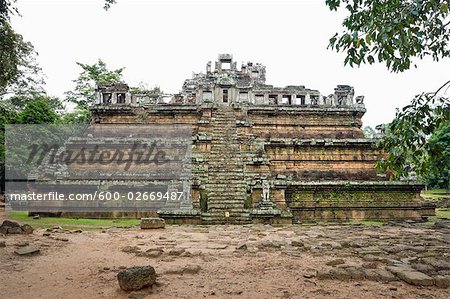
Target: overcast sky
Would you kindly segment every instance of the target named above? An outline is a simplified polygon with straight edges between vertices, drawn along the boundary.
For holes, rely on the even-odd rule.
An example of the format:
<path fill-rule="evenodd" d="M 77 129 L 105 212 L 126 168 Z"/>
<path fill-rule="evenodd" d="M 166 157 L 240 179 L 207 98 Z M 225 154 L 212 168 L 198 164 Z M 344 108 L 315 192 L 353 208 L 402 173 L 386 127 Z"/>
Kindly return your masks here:
<path fill-rule="evenodd" d="M 112 68 L 125 67 L 124 80 L 131 85 L 137 85 L 140 81 L 160 86 L 165 93 L 175 93 L 179 91 L 184 80 L 191 77 L 193 72 L 204 72 L 207 61 L 215 61 L 219 53 L 232 53 L 237 63 L 252 61 L 266 65 L 267 83 L 277 86 L 300 85 L 319 90 L 324 96 L 332 93 L 335 86 L 339 84 L 354 85 L 356 95 L 364 95 L 367 112 L 363 120 L 365 125 L 373 126 L 391 121 L 395 114 L 395 108 L 407 105 L 414 95 L 424 91 L 434 91 L 450 78 L 450 59 L 438 62 L 418 61 L 418 68 L 399 74 L 390 73 L 383 65 L 363 66 L 359 68 L 343 67 L 344 55 L 327 49 L 328 39 L 336 32 L 341 31 L 341 25 L 345 12 L 330 12 L 323 1 L 214 1 L 149 1 L 121 0 L 108 11 L 102 10 L 103 0 L 81 0 L 77 1 L 59 0 L 48 1 L 34 0 L 18 0 L 18 6 L 22 16 L 13 18 L 13 27 L 33 44 L 39 53 L 39 61 L 47 78 L 46 91 L 52 95 L 63 96 L 63 92 L 73 88 L 72 80 L 78 76 L 80 69 L 74 62 L 95 63 L 99 57 Z"/>

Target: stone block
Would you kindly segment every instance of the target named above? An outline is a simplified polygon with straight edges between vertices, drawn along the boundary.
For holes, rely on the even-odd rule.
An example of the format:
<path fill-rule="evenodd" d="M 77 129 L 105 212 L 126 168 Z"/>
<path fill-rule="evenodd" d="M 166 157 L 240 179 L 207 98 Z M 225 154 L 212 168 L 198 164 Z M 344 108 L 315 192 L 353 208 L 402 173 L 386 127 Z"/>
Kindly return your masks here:
<path fill-rule="evenodd" d="M 143 218 L 141 219 L 141 223 L 140 225 L 141 229 L 157 229 L 164 228 L 165 226 L 165 220 L 161 218 Z"/>
<path fill-rule="evenodd" d="M 156 283 L 156 273 L 155 269 L 151 266 L 144 266 L 142 267 L 134 267 L 123 270 L 119 272 L 117 276 L 120 288 L 125 291 L 134 291 L 139 290 L 145 287 L 150 286 Z"/>
<path fill-rule="evenodd" d="M 391 272 L 404 281 L 410 284 L 418 286 L 430 286 L 434 285 L 434 279 L 429 276 L 421 272 L 415 270 L 411 268 L 404 266 L 387 266 L 386 269 Z"/>

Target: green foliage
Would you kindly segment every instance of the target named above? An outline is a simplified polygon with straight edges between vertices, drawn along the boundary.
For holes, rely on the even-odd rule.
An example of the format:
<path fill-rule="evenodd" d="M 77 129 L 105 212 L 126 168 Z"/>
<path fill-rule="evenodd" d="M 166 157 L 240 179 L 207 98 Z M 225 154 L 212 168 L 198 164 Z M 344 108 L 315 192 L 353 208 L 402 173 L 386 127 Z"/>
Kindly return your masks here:
<path fill-rule="evenodd" d="M 116 83 L 121 82 L 124 68 L 113 70 L 108 70 L 106 63 L 99 59 L 97 63 L 90 65 L 77 62 L 77 63 L 83 70 L 77 79 L 73 81 L 75 84 L 74 90 L 66 92 L 66 100 L 73 103 L 86 107 L 90 106 L 95 102 L 96 96 L 95 88 L 97 83 Z"/>
<path fill-rule="evenodd" d="M 372 127 L 368 126 L 367 126 L 365 127 L 364 127 L 363 131 L 365 138 L 374 138 L 376 132 L 375 131 Z"/>
<path fill-rule="evenodd" d="M 76 106 L 73 112 L 66 113 L 61 116 L 61 123 L 64 124 L 86 124 L 89 122 L 91 115 L 89 108 L 79 105 L 77 106 Z"/>
<path fill-rule="evenodd" d="M 136 87 L 130 87 L 130 92 L 132 93 L 147 94 L 153 96 L 159 96 L 163 94 L 163 92 L 160 88 L 159 86 L 150 87 L 149 84 L 143 83 L 145 82 L 140 82 L 138 86 Z"/>
<path fill-rule="evenodd" d="M 399 72 L 409 69 L 414 58 L 423 58 L 430 55 L 435 61 L 450 56 L 450 45 L 449 12 L 450 0 L 428 0 L 424 1 L 408 0 L 392 0 L 388 1 L 374 0 L 325 0 L 331 10 L 336 10 L 343 5 L 350 14 L 343 20 L 344 32 L 335 34 L 330 40 L 329 47 L 339 52 L 346 52 L 344 63 L 353 66 L 367 63 L 372 64 L 376 61 L 385 63 L 388 69 L 394 72 Z"/>
<path fill-rule="evenodd" d="M 6 19 L 0 19 L 0 99 L 8 94 L 28 94 L 34 92 L 43 92 L 42 86 L 44 83 L 43 77 L 41 73 L 41 69 L 36 61 L 37 54 L 32 44 L 25 41 L 22 36 L 14 31 Z"/>
<path fill-rule="evenodd" d="M 435 188 L 445 188 L 450 189 L 450 121 L 435 132 L 433 134 L 429 140 L 430 149 L 429 153 L 428 164 L 428 170 L 425 176 L 428 186 Z"/>
<path fill-rule="evenodd" d="M 411 104 L 397 111 L 395 119 L 387 126 L 385 134 L 381 140 L 380 145 L 387 153 L 386 157 L 380 159 L 377 163 L 377 169 L 380 171 L 387 171 L 392 173 L 393 178 L 406 178 L 411 171 L 422 177 L 426 177 L 428 172 L 440 171 L 438 169 L 430 170 L 431 161 L 445 161 L 445 151 L 442 152 L 441 143 L 436 141 L 437 136 L 441 137 L 441 133 L 431 138 L 429 137 L 445 127 L 450 123 L 450 103 L 448 97 L 438 96 L 434 93 L 422 93 L 414 98 Z M 445 133 L 442 137 L 445 141 Z"/>
<path fill-rule="evenodd" d="M 22 124 L 52 124 L 58 121 L 59 117 L 52 107 L 52 106 L 48 98 L 42 97 L 28 103 L 22 111 L 18 114 L 17 119 L 17 123 Z"/>

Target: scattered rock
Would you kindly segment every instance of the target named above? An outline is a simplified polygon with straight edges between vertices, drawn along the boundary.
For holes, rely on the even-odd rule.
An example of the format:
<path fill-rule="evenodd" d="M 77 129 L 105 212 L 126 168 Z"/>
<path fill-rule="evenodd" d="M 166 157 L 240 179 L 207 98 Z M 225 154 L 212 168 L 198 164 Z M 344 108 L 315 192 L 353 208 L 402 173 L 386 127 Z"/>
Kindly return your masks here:
<path fill-rule="evenodd" d="M 187 265 L 185 266 L 180 268 L 176 268 L 170 269 L 165 271 L 164 274 L 197 274 L 201 269 L 202 268 L 198 265 Z"/>
<path fill-rule="evenodd" d="M 316 278 L 320 280 L 331 279 L 333 278 L 331 272 L 325 269 L 319 269 L 321 270 L 317 270 L 316 277 Z"/>
<path fill-rule="evenodd" d="M 29 245 L 29 242 L 24 241 L 21 241 L 16 243 L 13 245 L 19 247 L 24 247 Z"/>
<path fill-rule="evenodd" d="M 364 262 L 361 267 L 364 269 L 376 269 L 378 264 L 376 263 L 378 262 Z"/>
<path fill-rule="evenodd" d="M 0 248 L 5 247 L 6 247 L 6 242 L 2 240 L 0 242 Z"/>
<path fill-rule="evenodd" d="M 0 234 L 5 234 L 3 235 L 10 234 L 32 234 L 34 230 L 33 229 L 30 225 L 26 224 L 20 226 L 20 224 L 16 222 L 8 220 L 4 220 L 1 226 L 0 227 Z"/>
<path fill-rule="evenodd" d="M 236 246 L 236 250 L 247 250 L 247 244 L 245 243 L 240 243 Z"/>
<path fill-rule="evenodd" d="M 60 241 L 67 242 L 70 240 L 68 238 L 58 237 L 57 237 L 53 239 Z"/>
<path fill-rule="evenodd" d="M 224 249 L 228 247 L 229 246 L 225 244 L 209 243 L 207 246 L 208 249 Z"/>
<path fill-rule="evenodd" d="M 22 234 L 23 232 L 21 228 L 22 227 L 8 227 L 7 230 L 7 234 Z"/>
<path fill-rule="evenodd" d="M 140 248 L 137 246 L 126 246 L 121 249 L 122 252 L 129 253 L 135 253 L 140 252 Z"/>
<path fill-rule="evenodd" d="M 326 263 L 326 265 L 330 266 L 334 266 L 332 267 L 343 264 L 346 262 L 342 259 L 335 259 L 333 260 L 332 260 Z"/>
<path fill-rule="evenodd" d="M 28 255 L 32 254 L 37 253 L 40 251 L 39 247 L 34 245 L 27 245 L 29 246 L 22 247 L 15 250 L 14 252 L 19 255 Z"/>
<path fill-rule="evenodd" d="M 145 252 L 139 252 L 141 251 L 136 252 L 136 256 L 147 257 L 151 258 L 155 258 L 161 256 L 163 252 L 163 250 L 158 248 L 153 248 L 149 249 Z"/>
<path fill-rule="evenodd" d="M 404 281 L 410 284 L 418 286 L 430 286 L 434 284 L 433 278 L 421 272 L 415 270 L 411 268 L 404 266 L 387 266 L 386 269 L 391 272 Z"/>
<path fill-rule="evenodd" d="M 364 275 L 367 280 L 383 282 L 387 282 L 394 281 L 398 280 L 395 275 L 388 271 L 383 269 L 363 269 Z"/>
<path fill-rule="evenodd" d="M 354 267 L 348 267 L 344 269 L 349 273 L 351 279 L 356 280 L 361 280 L 365 279 L 365 275 L 362 269 L 361 269 Z"/>
<path fill-rule="evenodd" d="M 39 215 L 35 215 L 34 214 L 33 219 L 40 219 L 40 216 Z"/>
<path fill-rule="evenodd" d="M 296 240 L 292 240 L 291 245 L 294 247 L 304 247 L 304 243 L 302 241 Z"/>
<path fill-rule="evenodd" d="M 434 277 L 435 281 L 435 285 L 440 288 L 449 288 L 450 286 L 450 276 L 443 276 L 439 275 Z"/>
<path fill-rule="evenodd" d="M 30 225 L 26 224 L 25 224 L 21 226 L 21 228 L 24 234 L 32 234 L 34 230 Z"/>
<path fill-rule="evenodd" d="M 141 226 L 140 224 L 141 229 L 157 229 L 164 228 L 165 226 L 165 220 L 161 218 L 142 218 L 141 221 Z"/>
<path fill-rule="evenodd" d="M 120 271 L 117 276 L 119 284 L 121 289 L 125 291 L 136 291 L 148 286 L 150 286 L 156 283 L 156 274 L 155 269 L 151 266 L 144 266 L 142 267 L 134 267 L 123 270 Z"/>
<path fill-rule="evenodd" d="M 426 263 L 426 264 L 430 265 L 438 270 L 443 270 L 450 269 L 450 261 L 442 258 L 440 259 L 433 257 L 424 257 L 426 258 L 422 258 L 422 262 Z"/>
<path fill-rule="evenodd" d="M 16 227 L 20 228 L 20 224 L 16 222 L 8 220 L 4 220 L 1 226 L 1 227 L 5 227 L 10 228 Z"/>
<path fill-rule="evenodd" d="M 48 232 L 44 232 L 43 235 L 44 236 L 49 236 L 52 234 Z"/>
<path fill-rule="evenodd" d="M 175 248 L 171 249 L 168 253 L 169 255 L 174 256 L 178 256 L 185 252 L 185 249 L 183 248 Z"/>

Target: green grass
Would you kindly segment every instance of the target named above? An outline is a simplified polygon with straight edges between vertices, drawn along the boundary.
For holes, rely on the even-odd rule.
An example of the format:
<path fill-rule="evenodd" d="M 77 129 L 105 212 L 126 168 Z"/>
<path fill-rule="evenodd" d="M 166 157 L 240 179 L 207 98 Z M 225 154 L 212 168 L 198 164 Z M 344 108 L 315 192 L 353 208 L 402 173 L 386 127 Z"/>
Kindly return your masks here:
<path fill-rule="evenodd" d="M 450 209 L 436 209 L 436 218 L 440 218 L 449 219 L 450 221 Z"/>
<path fill-rule="evenodd" d="M 136 226 L 140 224 L 140 220 L 136 219 L 87 219 L 81 218 L 77 219 L 73 218 L 46 217 L 42 217 L 38 219 L 33 219 L 32 217 L 28 217 L 28 212 L 11 211 L 9 214 L 10 219 L 20 222 L 23 224 L 25 223 L 29 224 L 34 228 L 47 228 L 56 226 L 60 226 L 66 229 L 78 229 L 91 230 L 107 228 L 112 227 L 129 227 Z"/>
<path fill-rule="evenodd" d="M 349 225 L 354 224 L 361 224 L 367 226 L 383 226 L 384 224 L 385 223 L 381 221 L 367 220 L 351 220 L 347 222 L 342 223 L 345 224 Z"/>
<path fill-rule="evenodd" d="M 429 189 L 431 190 L 423 191 L 422 190 L 421 196 L 426 199 L 448 198 L 450 198 L 450 190 L 444 189 Z"/>

